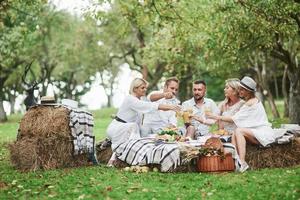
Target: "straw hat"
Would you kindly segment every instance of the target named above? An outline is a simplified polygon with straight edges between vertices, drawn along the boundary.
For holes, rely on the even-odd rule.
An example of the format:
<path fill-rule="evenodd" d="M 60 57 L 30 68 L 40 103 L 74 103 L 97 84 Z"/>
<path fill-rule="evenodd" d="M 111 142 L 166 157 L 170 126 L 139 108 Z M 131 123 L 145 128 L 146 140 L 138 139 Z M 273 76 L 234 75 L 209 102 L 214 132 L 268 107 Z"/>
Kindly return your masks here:
<path fill-rule="evenodd" d="M 256 91 L 256 84 L 257 86 L 256 82 L 250 77 L 246 76 L 240 81 L 240 86 L 249 91 L 254 92 Z"/>
<path fill-rule="evenodd" d="M 52 96 L 44 96 L 42 97 L 41 98 L 41 104 L 45 105 L 48 104 L 55 104 L 56 102 L 54 97 Z"/>

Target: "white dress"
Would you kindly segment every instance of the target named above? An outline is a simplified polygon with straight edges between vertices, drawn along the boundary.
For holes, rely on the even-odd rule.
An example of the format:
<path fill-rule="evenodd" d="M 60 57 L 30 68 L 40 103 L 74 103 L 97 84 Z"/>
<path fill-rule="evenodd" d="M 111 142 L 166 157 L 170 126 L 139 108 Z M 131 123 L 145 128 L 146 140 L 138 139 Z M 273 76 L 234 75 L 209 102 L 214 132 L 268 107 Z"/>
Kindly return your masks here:
<path fill-rule="evenodd" d="M 245 102 L 241 100 L 240 101 L 231 106 L 225 106 L 225 102 L 224 101 L 219 104 L 219 107 L 221 112 L 221 116 L 232 116 L 237 112 L 239 111 L 242 106 Z M 227 122 L 221 121 L 222 125 L 223 125 L 224 129 L 225 130 L 231 135 L 235 130 L 237 128 L 236 124 L 231 122 Z"/>
<path fill-rule="evenodd" d="M 142 114 L 153 111 L 158 110 L 159 103 L 143 101 L 131 95 L 128 95 L 124 100 L 118 111 L 117 116 L 118 117 L 123 120 L 127 122 L 126 123 L 120 122 L 115 119 L 110 123 L 107 129 L 107 134 L 110 139 L 112 143 L 112 148 L 113 150 L 120 144 L 130 139 L 136 139 L 140 138 L 139 122 Z"/>
<path fill-rule="evenodd" d="M 255 104 L 250 106 L 244 104 L 241 108 L 232 118 L 234 122 L 238 128 L 249 128 L 253 133 L 255 137 L 260 143 L 261 145 L 265 146 L 269 144 L 274 142 L 276 138 L 275 134 L 272 128 L 271 129 L 271 125 L 268 121 L 266 113 L 264 108 L 261 102 L 259 100 L 259 102 Z"/>

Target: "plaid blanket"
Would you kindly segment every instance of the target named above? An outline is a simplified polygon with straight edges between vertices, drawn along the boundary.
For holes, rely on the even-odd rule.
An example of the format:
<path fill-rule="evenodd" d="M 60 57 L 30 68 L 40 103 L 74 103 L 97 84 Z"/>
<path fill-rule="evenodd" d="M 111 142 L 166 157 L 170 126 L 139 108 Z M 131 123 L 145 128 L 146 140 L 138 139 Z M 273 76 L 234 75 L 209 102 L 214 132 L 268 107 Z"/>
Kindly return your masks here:
<path fill-rule="evenodd" d="M 161 171 L 164 172 L 171 171 L 181 164 L 183 164 L 180 158 L 180 148 L 179 144 L 175 143 L 166 143 L 160 142 L 150 138 L 140 138 L 142 139 L 130 140 L 117 146 L 115 150 L 116 156 L 121 160 L 131 165 L 140 165 L 157 164 L 161 164 Z M 233 158 L 235 162 L 235 167 L 236 171 L 239 171 L 241 167 L 241 163 L 238 155 L 234 146 L 230 143 L 223 143 L 224 150 L 231 153 Z"/>
<path fill-rule="evenodd" d="M 140 138 L 142 139 L 130 140 L 117 146 L 115 150 L 116 156 L 121 160 L 131 165 L 138 165 L 157 164 L 161 164 L 161 171 L 164 172 L 169 171 L 176 168 L 180 163 L 180 152 L 177 143 L 162 143 L 153 139 L 149 138 Z"/>
<path fill-rule="evenodd" d="M 69 116 L 70 120 L 69 125 L 71 129 L 71 133 L 73 137 L 74 151 L 75 155 L 83 153 L 94 153 L 95 151 L 95 137 L 93 134 L 93 125 L 94 127 L 93 117 L 91 113 L 67 107 L 71 112 L 70 112 Z"/>

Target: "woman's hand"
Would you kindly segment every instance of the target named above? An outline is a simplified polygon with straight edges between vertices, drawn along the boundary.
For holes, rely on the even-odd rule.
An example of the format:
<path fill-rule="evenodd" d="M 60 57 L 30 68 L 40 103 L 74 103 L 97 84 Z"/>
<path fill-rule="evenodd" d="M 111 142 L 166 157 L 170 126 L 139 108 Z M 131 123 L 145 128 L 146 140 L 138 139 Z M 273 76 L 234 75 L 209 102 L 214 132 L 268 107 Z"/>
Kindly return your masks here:
<path fill-rule="evenodd" d="M 172 106 L 171 109 L 172 110 L 176 112 L 180 112 L 181 110 L 181 106 L 179 105 L 170 105 Z"/>
<path fill-rule="evenodd" d="M 203 117 L 192 114 L 191 113 L 189 117 L 198 121 L 201 123 L 205 123 L 205 119 Z"/>
<path fill-rule="evenodd" d="M 165 100 L 166 99 L 170 99 L 174 97 L 172 96 L 174 96 L 172 92 L 165 92 L 163 93 L 164 95 Z"/>
<path fill-rule="evenodd" d="M 205 116 L 208 118 L 218 120 L 218 118 L 219 116 L 212 114 L 214 113 L 208 112 L 204 114 L 206 115 Z"/>

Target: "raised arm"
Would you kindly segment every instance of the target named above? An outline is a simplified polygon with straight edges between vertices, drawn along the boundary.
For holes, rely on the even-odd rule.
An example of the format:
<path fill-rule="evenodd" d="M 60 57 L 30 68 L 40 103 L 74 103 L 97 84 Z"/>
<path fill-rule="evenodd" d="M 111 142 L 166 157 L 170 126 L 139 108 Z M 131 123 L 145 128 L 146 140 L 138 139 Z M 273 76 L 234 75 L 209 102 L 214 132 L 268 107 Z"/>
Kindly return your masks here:
<path fill-rule="evenodd" d="M 155 92 L 151 94 L 150 94 L 149 98 L 151 102 L 157 101 L 163 98 L 168 99 L 174 98 L 173 97 L 173 93 L 171 92 Z"/>

